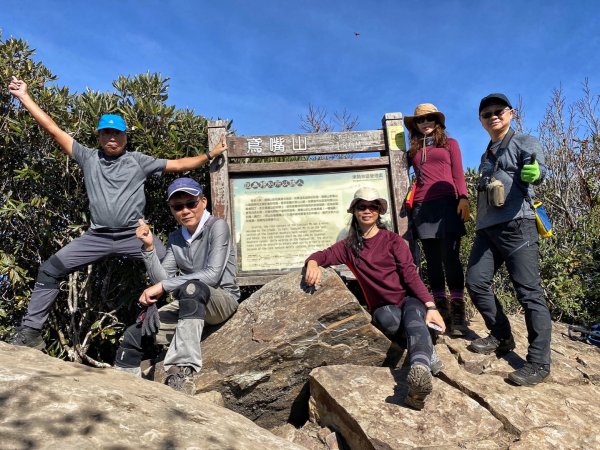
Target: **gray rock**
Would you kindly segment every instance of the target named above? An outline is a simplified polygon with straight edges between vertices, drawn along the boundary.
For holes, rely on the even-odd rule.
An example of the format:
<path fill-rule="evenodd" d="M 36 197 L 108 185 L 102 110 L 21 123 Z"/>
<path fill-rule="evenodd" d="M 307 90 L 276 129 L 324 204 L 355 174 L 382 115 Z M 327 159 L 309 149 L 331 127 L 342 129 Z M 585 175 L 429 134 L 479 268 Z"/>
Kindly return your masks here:
<path fill-rule="evenodd" d="M 488 411 L 504 423 L 504 428 L 520 440 L 510 447 L 521 448 L 528 442 L 531 448 L 600 448 L 600 436 L 598 432 L 597 419 L 600 415 L 600 387 L 598 381 L 600 377 L 600 350 L 596 347 L 568 339 L 567 328 L 564 324 L 554 323 L 551 347 L 552 351 L 551 375 L 542 383 L 533 387 L 517 387 L 505 381 L 505 376 L 522 365 L 527 352 L 527 336 L 524 317 L 511 317 L 511 324 L 517 345 L 515 351 L 499 358 L 495 355 L 477 355 L 465 349 L 469 341 L 461 339 L 444 341 L 456 358 L 449 359 L 444 374 L 452 385 L 485 404 Z M 471 329 L 479 336 L 487 335 L 483 321 L 478 317 L 471 324 Z M 472 373 L 475 366 L 477 374 Z"/>
<path fill-rule="evenodd" d="M 308 421 L 302 428 L 297 428 L 290 424 L 289 423 L 269 430 L 274 434 L 303 447 L 309 450 L 340 450 L 338 449 L 327 445 L 326 438 L 322 438 L 322 434 L 325 432 L 336 435 L 326 428 L 322 428 L 315 424 Z"/>
<path fill-rule="evenodd" d="M 471 335 L 466 339 L 451 339 L 444 336 L 436 348 L 445 368 L 434 382 L 434 390 L 427 400 L 423 411 L 412 411 L 402 404 L 406 389 L 405 381 L 406 369 L 392 369 L 352 366 L 333 366 L 317 368 L 310 375 L 310 408 L 312 417 L 322 425 L 339 431 L 352 449 L 396 449 L 413 447 L 542 449 L 551 448 L 600 448 L 597 420 L 600 415 L 600 388 L 598 384 L 600 361 L 600 351 L 595 347 L 570 340 L 566 334 L 566 325 L 553 324 L 552 353 L 553 362 L 551 376 L 543 383 L 534 387 L 516 387 L 505 381 L 506 375 L 521 365 L 526 354 L 527 342 L 523 317 L 510 318 L 518 348 L 504 357 L 474 354 L 466 349 L 470 339 L 488 334 L 479 316 L 471 322 Z"/>
<path fill-rule="evenodd" d="M 87 449 L 106 448 L 121 449 L 132 448 L 165 449 L 174 448 L 233 449 L 299 449 L 304 448 L 270 433 L 238 414 L 209 402 L 177 392 L 168 387 L 111 369 L 96 369 L 50 357 L 36 350 L 0 343 L 0 396 L 2 407 L 0 414 L 0 447 L 8 449 L 34 448 L 39 449 Z"/>
<path fill-rule="evenodd" d="M 264 286 L 241 304 L 236 314 L 217 331 L 209 335 L 203 342 L 204 367 L 196 380 L 197 391 L 218 390 L 223 394 L 226 406 L 267 428 L 273 428 L 289 421 L 300 425 L 307 419 L 308 375 L 313 368 L 333 364 L 356 364 L 380 366 L 385 359 L 389 344 L 387 338 L 369 323 L 371 319 L 334 271 L 325 269 L 320 287 L 311 294 L 301 289 L 301 275 L 298 271 L 281 277 Z M 157 367 L 155 380 L 161 381 L 164 373 Z"/>
<path fill-rule="evenodd" d="M 204 341 L 205 368 L 197 379 L 196 396 L 186 395 L 159 384 L 116 371 L 95 369 L 54 359 L 36 351 L 0 343 L 0 448 L 181 448 L 234 449 L 305 448 L 402 449 L 416 447 L 486 449 L 600 448 L 597 420 L 600 415 L 600 349 L 568 339 L 565 325 L 554 323 L 552 342 L 552 372 L 547 381 L 533 388 L 516 387 L 505 381 L 507 374 L 524 363 L 527 341 L 523 317 L 511 318 L 517 349 L 502 357 L 475 354 L 466 349 L 470 339 L 487 334 L 479 316 L 471 322 L 471 332 L 467 339 L 441 338 L 436 348 L 444 367 L 422 411 L 414 411 L 404 406 L 406 368 L 394 368 L 404 354 L 371 325 L 369 316 L 334 273 L 326 270 L 321 288 L 311 294 L 300 289 L 300 273 L 292 273 L 270 283 L 244 302 L 234 317 Z M 230 410 L 218 406 L 223 398 L 224 404 L 283 436 L 277 437 Z M 161 381 L 161 367 L 144 366 L 144 372 Z M 304 427 L 297 428 L 285 423 L 289 420 Z M 395 369 L 380 367 L 385 362 Z M 311 421 L 303 424 L 310 411 Z"/>
<path fill-rule="evenodd" d="M 466 445 L 474 441 L 484 441 L 493 442 L 503 438 L 502 423 L 490 414 L 477 402 L 438 379 L 434 379 L 434 388 L 421 412 L 413 410 L 403 404 L 407 389 L 405 381 L 407 370 L 345 365 L 323 367 L 313 370 L 310 375 L 311 408 L 313 416 L 321 426 L 327 426 L 340 432 L 351 449 L 396 449 L 433 446 L 451 448 Z"/>

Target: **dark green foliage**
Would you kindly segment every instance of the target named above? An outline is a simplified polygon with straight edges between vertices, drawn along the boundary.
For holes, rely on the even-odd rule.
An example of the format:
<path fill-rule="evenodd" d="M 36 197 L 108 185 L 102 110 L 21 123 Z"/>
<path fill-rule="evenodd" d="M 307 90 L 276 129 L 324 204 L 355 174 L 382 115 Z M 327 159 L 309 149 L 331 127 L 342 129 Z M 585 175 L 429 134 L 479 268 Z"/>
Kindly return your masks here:
<path fill-rule="evenodd" d="M 206 120 L 189 110 L 179 110 L 167 104 L 168 78 L 149 73 L 131 77 L 121 77 L 113 83 L 115 92 L 102 93 L 89 90 L 81 94 L 71 94 L 67 88 L 45 85 L 57 78 L 45 67 L 32 59 L 34 51 L 22 40 L 10 39 L 3 41 L 0 36 L 0 220 L 0 338 L 6 338 L 24 314 L 39 264 L 85 230 L 89 221 L 87 200 L 81 172 L 77 164 L 67 158 L 7 89 L 10 78 L 14 75 L 28 83 L 30 95 L 62 128 L 83 144 L 93 148 L 98 146 L 95 129 L 101 113 L 115 113 L 123 115 L 128 125 L 128 150 L 140 151 L 160 158 L 175 158 L 194 155 L 204 151 L 207 145 Z M 143 264 L 125 260 L 112 259 L 87 267 L 71 275 L 61 286 L 62 291 L 53 309 L 46 331 L 46 341 L 52 354 L 95 364 L 112 359 L 117 340 L 124 326 L 133 321 L 137 300 L 146 282 Z M 146 217 L 163 238 L 176 225 L 165 205 L 166 188 L 175 175 L 151 178 L 146 185 L 147 202 Z M 207 168 L 203 167 L 189 175 L 208 186 Z"/>

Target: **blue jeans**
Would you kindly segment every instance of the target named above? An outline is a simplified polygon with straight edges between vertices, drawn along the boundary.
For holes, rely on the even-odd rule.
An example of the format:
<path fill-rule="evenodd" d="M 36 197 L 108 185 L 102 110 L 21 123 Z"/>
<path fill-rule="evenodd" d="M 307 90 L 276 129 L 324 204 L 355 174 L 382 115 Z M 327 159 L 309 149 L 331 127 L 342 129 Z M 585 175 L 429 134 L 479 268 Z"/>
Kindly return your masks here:
<path fill-rule="evenodd" d="M 472 301 L 482 316 L 491 334 L 498 339 L 505 339 L 511 336 L 511 327 L 500 302 L 492 290 L 492 282 L 494 275 L 504 262 L 519 302 L 524 310 L 529 344 L 527 361 L 542 364 L 550 364 L 551 317 L 540 284 L 538 234 L 534 219 L 516 219 L 477 231 L 469 259 L 466 277 L 466 286 Z"/>

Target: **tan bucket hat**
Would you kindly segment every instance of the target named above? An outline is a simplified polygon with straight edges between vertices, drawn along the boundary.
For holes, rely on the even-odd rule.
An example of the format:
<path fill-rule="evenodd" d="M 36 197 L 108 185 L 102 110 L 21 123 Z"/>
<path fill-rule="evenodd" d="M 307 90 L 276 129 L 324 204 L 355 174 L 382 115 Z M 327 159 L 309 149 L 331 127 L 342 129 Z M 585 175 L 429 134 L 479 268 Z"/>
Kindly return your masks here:
<path fill-rule="evenodd" d="M 444 130 L 445 128 L 445 118 L 444 114 L 437 109 L 436 106 L 430 103 L 425 103 L 417 105 L 413 116 L 407 116 L 404 118 L 404 122 L 407 129 L 412 132 L 418 130 L 415 123 L 415 118 L 421 116 L 430 115 L 435 115 Z"/>
<path fill-rule="evenodd" d="M 387 212 L 388 206 L 387 200 L 381 197 L 376 189 L 369 187 L 362 187 L 356 191 L 353 198 L 347 211 L 349 213 L 353 213 L 354 207 L 360 200 L 371 201 L 375 201 L 379 202 L 381 206 L 380 211 L 380 215 L 383 215 Z"/>

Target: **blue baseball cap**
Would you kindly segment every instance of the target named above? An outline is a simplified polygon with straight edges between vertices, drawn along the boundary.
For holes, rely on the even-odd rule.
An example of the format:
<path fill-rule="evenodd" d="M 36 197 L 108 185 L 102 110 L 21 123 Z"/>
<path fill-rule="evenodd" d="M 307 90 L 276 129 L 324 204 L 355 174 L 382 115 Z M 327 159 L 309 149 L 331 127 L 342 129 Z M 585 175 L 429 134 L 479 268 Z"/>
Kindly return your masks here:
<path fill-rule="evenodd" d="M 105 114 L 101 116 L 98 125 L 97 130 L 105 129 L 109 128 L 114 129 L 121 131 L 126 131 L 127 127 L 125 121 L 121 116 L 112 114 Z"/>
<path fill-rule="evenodd" d="M 167 192 L 168 195 L 167 200 L 171 198 L 175 193 L 180 192 L 184 192 L 194 196 L 199 196 L 203 194 L 203 189 L 201 185 L 193 179 L 184 177 L 183 178 L 179 178 L 172 182 L 169 186 Z"/>

